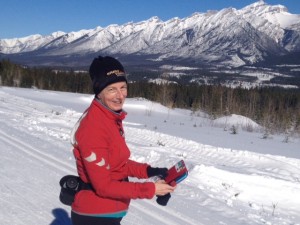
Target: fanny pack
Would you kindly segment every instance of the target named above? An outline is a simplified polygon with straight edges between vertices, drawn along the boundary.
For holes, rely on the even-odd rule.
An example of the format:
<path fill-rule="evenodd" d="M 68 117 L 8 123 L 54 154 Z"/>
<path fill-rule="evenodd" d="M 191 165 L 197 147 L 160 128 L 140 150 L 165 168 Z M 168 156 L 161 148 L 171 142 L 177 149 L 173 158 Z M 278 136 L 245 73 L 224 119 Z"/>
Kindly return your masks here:
<path fill-rule="evenodd" d="M 81 180 L 79 176 L 69 175 L 65 175 L 67 176 L 62 177 L 59 183 L 61 187 L 59 198 L 62 203 L 66 205 L 71 206 L 74 200 L 76 193 L 77 193 L 82 190 L 93 190 L 93 188 L 91 184 L 90 183 L 86 183 Z"/>

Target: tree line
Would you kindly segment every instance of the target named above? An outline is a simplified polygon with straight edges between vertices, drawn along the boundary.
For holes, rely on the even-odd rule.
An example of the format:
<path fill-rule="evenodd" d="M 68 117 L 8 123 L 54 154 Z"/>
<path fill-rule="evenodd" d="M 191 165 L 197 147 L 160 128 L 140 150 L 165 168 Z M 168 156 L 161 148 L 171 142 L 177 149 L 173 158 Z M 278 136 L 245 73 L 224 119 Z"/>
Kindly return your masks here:
<path fill-rule="evenodd" d="M 269 132 L 287 132 L 300 134 L 300 90 L 296 89 L 287 89 L 272 87 L 246 89 L 242 88 L 230 88 L 219 85 L 201 85 L 193 84 L 187 85 L 167 84 L 161 85 L 137 82 L 130 85 L 129 97 L 142 96 L 153 101 L 159 102 L 168 107 L 183 108 L 188 108 L 195 111 L 200 110 L 206 112 L 213 119 L 226 115 L 235 114 L 242 115 L 252 119 L 265 128 Z"/>
<path fill-rule="evenodd" d="M 90 85 L 90 79 L 86 72 L 83 71 L 81 72 L 58 70 L 53 70 L 49 68 L 38 68 L 34 67 L 32 68 L 18 65 L 13 63 L 8 60 L 2 60 L 0 63 L 0 84 L 4 86 L 13 86 L 17 87 L 30 88 L 35 87 L 40 89 L 62 91 L 68 92 L 83 93 L 92 93 L 92 88 Z"/>
<path fill-rule="evenodd" d="M 142 97 L 152 101 L 156 101 L 170 108 L 186 108 L 195 111 L 201 110 L 210 115 L 212 119 L 225 115 L 236 114 L 245 116 L 252 119 L 262 126 L 269 132 L 283 132 L 296 134 L 300 134 L 300 89 L 286 89 L 275 87 L 253 88 L 249 89 L 239 88 L 231 88 L 219 85 L 177 84 L 173 83 L 157 84 L 144 81 L 132 82 L 130 80 L 128 97 Z M 82 93 L 92 93 L 92 88 L 90 78 L 87 72 L 61 71 L 56 71 L 49 68 L 27 68 L 12 63 L 8 60 L 2 60 L 0 63 L 0 84 L 4 86 L 11 86 L 28 88 L 35 87 L 40 89 L 71 92 Z"/>

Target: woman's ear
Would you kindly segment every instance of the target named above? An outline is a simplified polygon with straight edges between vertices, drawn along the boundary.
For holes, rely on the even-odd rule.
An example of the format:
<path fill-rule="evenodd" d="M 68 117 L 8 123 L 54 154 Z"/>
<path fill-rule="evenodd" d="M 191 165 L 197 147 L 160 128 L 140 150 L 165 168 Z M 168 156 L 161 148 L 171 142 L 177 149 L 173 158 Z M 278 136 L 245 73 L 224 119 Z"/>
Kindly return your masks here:
<path fill-rule="evenodd" d="M 101 91 L 96 97 L 101 101 L 102 101 L 101 95 Z"/>

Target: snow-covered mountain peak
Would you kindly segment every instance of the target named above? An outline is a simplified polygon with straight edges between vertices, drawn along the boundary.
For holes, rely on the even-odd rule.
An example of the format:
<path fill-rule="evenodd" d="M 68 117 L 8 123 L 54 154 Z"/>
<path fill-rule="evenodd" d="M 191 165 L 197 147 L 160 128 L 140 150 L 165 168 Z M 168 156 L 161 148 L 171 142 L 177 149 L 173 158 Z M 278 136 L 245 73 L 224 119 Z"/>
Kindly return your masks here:
<path fill-rule="evenodd" d="M 7 44 L 9 45 L 13 45 L 19 42 L 25 42 L 30 40 L 34 40 L 37 39 L 42 38 L 42 35 L 38 34 L 33 34 L 35 35 L 31 35 L 24 37 L 20 38 L 4 39 L 0 40 L 0 43 L 2 43 L 2 42 Z"/>
<path fill-rule="evenodd" d="M 285 6 L 281 5 L 270 5 L 266 3 L 263 1 L 259 1 L 240 9 L 242 10 L 238 10 L 238 13 L 248 20 L 247 21 L 251 23 L 252 24 L 255 20 L 254 24 L 265 24 L 264 20 L 279 27 L 284 29 L 289 27 L 300 22 L 300 15 L 294 14 L 289 13 L 287 8 Z"/>
<path fill-rule="evenodd" d="M 267 13 L 277 13 L 288 12 L 287 8 L 285 6 L 281 5 L 270 5 L 266 3 L 263 1 L 260 1 L 256 2 L 247 6 L 240 10 L 243 13 L 250 13 L 255 14 L 260 16 L 261 15 Z"/>
<path fill-rule="evenodd" d="M 55 38 L 65 35 L 66 33 L 62 31 L 58 31 L 54 32 L 50 35 L 53 36 Z"/>
<path fill-rule="evenodd" d="M 94 31 L 98 31 L 104 28 L 100 27 L 102 26 L 98 26 L 96 27 L 95 27 Z"/>
<path fill-rule="evenodd" d="M 158 16 L 154 16 L 152 17 L 147 21 L 152 22 L 162 22 Z"/>
<path fill-rule="evenodd" d="M 268 4 L 263 0 L 258 0 L 258 1 L 251 4 L 245 7 L 246 8 L 247 7 L 251 7 L 255 8 L 258 7 L 265 6 Z"/>
<path fill-rule="evenodd" d="M 166 23 L 175 23 L 173 22 L 177 23 L 181 21 L 181 18 L 177 17 L 174 17 L 166 21 Z"/>
<path fill-rule="evenodd" d="M 153 17 L 150 18 L 150 19 L 142 21 L 138 23 L 135 24 L 137 25 L 141 26 L 140 25 L 144 26 L 144 28 L 148 28 L 148 26 L 157 26 L 159 24 L 163 23 L 162 19 L 161 21 L 159 17 L 155 16 Z"/>
<path fill-rule="evenodd" d="M 300 50 L 300 15 L 292 14 L 288 12 L 286 7 L 279 5 L 270 5 L 261 0 L 256 2 L 241 9 L 227 8 L 217 11 L 208 11 L 204 13 L 196 12 L 185 18 L 175 17 L 163 22 L 159 17 L 155 16 L 141 22 L 129 22 L 122 25 L 112 24 L 106 27 L 97 27 L 93 29 L 66 33 L 59 31 L 47 36 L 33 35 L 22 38 L 0 40 L 0 52 L 4 54 L 21 53 L 28 53 L 29 57 L 38 57 L 40 62 L 43 55 L 46 61 L 53 57 L 53 65 L 60 61 L 59 57 L 69 56 L 70 62 L 73 55 L 89 58 L 91 54 L 131 55 L 130 60 L 136 61 L 135 58 L 141 55 L 149 61 L 159 61 L 166 59 L 182 61 L 182 59 L 196 63 L 207 64 L 211 65 L 215 63 L 224 65 L 237 66 L 259 62 L 272 55 L 280 55 Z M 45 62 L 48 66 L 50 62 Z"/>

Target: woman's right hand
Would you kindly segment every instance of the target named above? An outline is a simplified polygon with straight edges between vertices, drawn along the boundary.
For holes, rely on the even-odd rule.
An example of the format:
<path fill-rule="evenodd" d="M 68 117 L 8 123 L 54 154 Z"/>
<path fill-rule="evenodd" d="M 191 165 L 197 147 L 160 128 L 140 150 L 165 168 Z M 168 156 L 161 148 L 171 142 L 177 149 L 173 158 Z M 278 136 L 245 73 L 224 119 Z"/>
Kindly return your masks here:
<path fill-rule="evenodd" d="M 159 181 L 155 182 L 155 195 L 160 196 L 167 195 L 165 194 L 171 193 L 175 190 L 176 186 L 174 186 L 174 187 L 168 184 L 163 180 L 157 180 Z"/>

